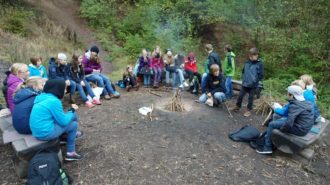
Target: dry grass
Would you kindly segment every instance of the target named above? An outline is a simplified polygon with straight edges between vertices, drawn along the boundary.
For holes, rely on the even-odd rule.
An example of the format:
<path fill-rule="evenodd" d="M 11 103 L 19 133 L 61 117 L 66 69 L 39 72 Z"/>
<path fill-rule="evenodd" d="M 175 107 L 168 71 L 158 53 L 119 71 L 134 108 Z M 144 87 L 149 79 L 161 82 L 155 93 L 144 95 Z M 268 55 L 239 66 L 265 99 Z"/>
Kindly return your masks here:
<path fill-rule="evenodd" d="M 11 63 L 20 62 L 24 63 L 28 63 L 31 56 L 37 55 L 42 57 L 44 65 L 48 65 L 48 59 L 53 56 L 57 56 L 55 55 L 59 52 L 67 53 L 68 57 L 75 53 L 81 54 L 82 52 L 80 45 L 76 43 L 70 38 L 68 38 L 67 30 L 68 29 L 58 25 L 52 21 L 47 18 L 43 17 L 38 19 L 34 22 L 33 20 L 29 26 L 29 30 L 31 30 L 31 36 L 27 37 L 23 37 L 19 35 L 14 34 L 5 32 L 0 28 L 0 40 L 2 49 L 0 51 L 0 58 Z"/>

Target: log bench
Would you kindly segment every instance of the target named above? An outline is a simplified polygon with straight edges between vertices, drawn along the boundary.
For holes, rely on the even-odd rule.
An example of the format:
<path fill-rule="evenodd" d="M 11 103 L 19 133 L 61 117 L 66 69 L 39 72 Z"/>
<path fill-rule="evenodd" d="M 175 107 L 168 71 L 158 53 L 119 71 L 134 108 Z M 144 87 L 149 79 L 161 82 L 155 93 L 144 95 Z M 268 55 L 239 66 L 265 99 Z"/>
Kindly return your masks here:
<path fill-rule="evenodd" d="M 319 129 L 319 133 L 313 133 L 310 131 L 307 135 L 302 137 L 287 133 L 282 132 L 278 129 L 274 129 L 272 133 L 272 141 L 274 145 L 279 150 L 282 152 L 289 154 L 297 154 L 303 157 L 308 160 L 312 158 L 314 154 L 314 150 L 310 146 L 318 140 L 321 139 L 324 134 L 325 136 L 325 130 L 326 128 L 329 124 L 329 120 L 325 120 L 324 122 L 320 122 L 312 127 Z"/>
<path fill-rule="evenodd" d="M 30 160 L 34 155 L 34 154 L 43 149 L 51 150 L 58 153 L 59 158 L 61 162 L 63 161 L 62 154 L 60 147 L 60 143 L 59 140 L 43 141 L 38 140 L 31 135 L 27 135 L 19 134 L 14 128 L 12 124 L 12 119 L 10 115 L 5 117 L 0 117 L 0 144 L 11 144 L 14 152 L 13 160 L 14 168 L 16 173 L 20 178 L 24 178 L 27 176 L 28 164 Z"/>

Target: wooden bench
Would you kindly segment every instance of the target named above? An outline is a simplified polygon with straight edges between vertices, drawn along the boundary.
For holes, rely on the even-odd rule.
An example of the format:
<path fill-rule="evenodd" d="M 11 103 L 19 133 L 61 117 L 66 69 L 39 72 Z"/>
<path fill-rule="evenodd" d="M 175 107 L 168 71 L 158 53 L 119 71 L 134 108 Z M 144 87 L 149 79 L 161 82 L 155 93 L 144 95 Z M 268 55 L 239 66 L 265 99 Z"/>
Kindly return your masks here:
<path fill-rule="evenodd" d="M 281 132 L 280 130 L 276 129 L 273 130 L 272 140 L 273 144 L 277 147 L 277 149 L 285 153 L 290 154 L 298 154 L 303 157 L 307 159 L 311 159 L 314 155 L 314 151 L 310 146 L 322 137 L 325 133 L 324 131 L 329 124 L 329 120 L 325 120 L 324 122 L 320 122 L 317 124 L 313 126 L 319 129 L 319 133 L 317 134 L 313 133 L 310 131 L 307 135 L 302 137 L 287 133 Z"/>
<path fill-rule="evenodd" d="M 17 175 L 21 178 L 25 178 L 27 175 L 28 163 L 33 156 L 39 151 L 43 149 L 46 149 L 57 152 L 61 162 L 63 161 L 62 154 L 60 147 L 60 143 L 59 140 L 43 141 L 38 140 L 31 135 L 25 135 L 17 133 L 12 124 L 12 119 L 10 115 L 5 117 L 0 117 L 0 133 L 1 137 L 0 142 L 2 144 L 11 144 L 15 154 L 13 158 L 13 162 L 15 171 Z"/>

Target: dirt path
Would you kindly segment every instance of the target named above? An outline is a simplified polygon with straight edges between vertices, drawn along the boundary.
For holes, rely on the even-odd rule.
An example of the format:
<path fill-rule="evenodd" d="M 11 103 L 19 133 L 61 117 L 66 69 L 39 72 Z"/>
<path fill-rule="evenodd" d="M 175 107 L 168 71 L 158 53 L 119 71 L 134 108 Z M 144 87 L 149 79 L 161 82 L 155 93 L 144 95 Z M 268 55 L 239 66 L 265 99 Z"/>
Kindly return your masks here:
<path fill-rule="evenodd" d="M 92 30 L 88 26 L 86 21 L 78 16 L 79 14 L 79 9 L 80 5 L 78 0 L 25 0 L 35 7 L 40 11 L 47 15 L 48 17 L 62 26 L 69 29 L 71 32 L 75 32 L 78 36 L 78 40 L 82 42 L 85 46 L 87 50 L 91 45 L 97 45 L 100 50 L 100 56 L 102 61 L 106 61 L 106 56 L 110 54 L 104 50 L 99 42 L 97 42 L 94 34 Z M 103 62 L 104 69 L 104 73 L 108 74 L 112 71 L 113 67 L 110 62 Z"/>

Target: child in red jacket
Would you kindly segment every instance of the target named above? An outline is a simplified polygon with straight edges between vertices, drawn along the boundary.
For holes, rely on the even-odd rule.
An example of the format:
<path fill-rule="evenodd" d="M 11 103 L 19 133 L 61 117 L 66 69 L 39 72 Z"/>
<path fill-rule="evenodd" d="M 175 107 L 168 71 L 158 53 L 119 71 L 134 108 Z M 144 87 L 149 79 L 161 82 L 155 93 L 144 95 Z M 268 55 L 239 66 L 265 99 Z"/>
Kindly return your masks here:
<path fill-rule="evenodd" d="M 184 70 L 185 68 L 185 73 L 187 77 L 188 78 L 190 83 L 192 83 L 195 75 L 197 77 L 198 83 L 199 85 L 201 82 L 201 76 L 197 69 L 197 64 L 195 56 L 196 55 L 192 52 L 191 51 L 185 59 Z M 195 89 L 195 91 L 198 91 L 198 89 Z"/>

